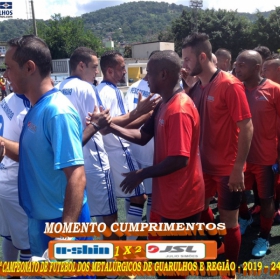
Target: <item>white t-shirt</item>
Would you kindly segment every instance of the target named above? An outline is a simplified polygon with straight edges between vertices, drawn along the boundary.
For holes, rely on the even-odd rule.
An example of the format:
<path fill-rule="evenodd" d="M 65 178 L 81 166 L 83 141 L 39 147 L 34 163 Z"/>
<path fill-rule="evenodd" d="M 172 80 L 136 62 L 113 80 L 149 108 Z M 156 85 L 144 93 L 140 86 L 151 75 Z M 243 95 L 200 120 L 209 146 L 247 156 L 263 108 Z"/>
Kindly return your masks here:
<path fill-rule="evenodd" d="M 130 86 L 126 94 L 125 98 L 125 102 L 128 109 L 130 111 L 134 110 L 136 108 L 138 100 L 138 93 L 141 92 L 142 94 L 143 99 L 147 98 L 148 97 L 150 93 L 150 89 L 146 80 L 139 80 Z M 133 143 L 130 144 L 130 148 L 132 151 L 134 156 L 137 161 L 138 162 L 144 165 L 150 166 L 153 165 L 154 143 L 154 139 L 151 139 L 145 146 L 141 146 Z"/>
<path fill-rule="evenodd" d="M 108 82 L 102 82 L 95 88 L 97 88 L 102 104 L 105 109 L 110 109 L 110 113 L 111 117 L 114 117 L 126 114 L 128 111 L 125 105 L 124 100 L 123 94 L 117 87 L 112 84 Z M 116 149 L 123 149 L 123 147 L 129 147 L 129 142 L 111 133 L 104 136 L 103 137 L 104 142 L 106 151 L 110 154 L 110 151 L 114 151 Z"/>
<path fill-rule="evenodd" d="M 55 86 L 71 101 L 74 106 L 78 112 L 80 116 L 83 128 L 84 130 L 86 126 L 86 117 L 88 117 L 88 112 L 93 112 L 95 106 L 99 107 L 98 106 L 94 89 L 90 83 L 83 81 L 79 78 L 74 76 L 66 79 L 60 83 Z M 105 150 L 103 141 L 102 136 L 98 131 L 87 143 L 83 148 L 84 159 L 85 163 L 85 172 L 99 172 L 110 168 L 109 163 L 108 156 Z"/>
<path fill-rule="evenodd" d="M 24 118 L 28 111 L 30 107 L 30 103 L 24 95 L 19 95 L 12 93 L 0 102 L 0 136 L 16 142 L 19 142 L 21 132 Z M 17 185 L 18 169 L 19 163 L 14 161 L 9 158 L 5 156 L 0 165 L 0 182 L 8 182 Z"/>

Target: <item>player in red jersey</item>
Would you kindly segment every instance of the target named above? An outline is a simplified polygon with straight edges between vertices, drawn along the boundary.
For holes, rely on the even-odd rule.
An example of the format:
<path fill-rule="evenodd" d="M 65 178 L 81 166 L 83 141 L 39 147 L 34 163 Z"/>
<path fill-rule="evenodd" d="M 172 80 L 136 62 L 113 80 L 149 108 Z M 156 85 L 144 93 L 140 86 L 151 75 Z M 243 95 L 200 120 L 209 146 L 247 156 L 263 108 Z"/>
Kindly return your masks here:
<path fill-rule="evenodd" d="M 162 102 L 156 108 L 153 114 L 140 130 L 126 129 L 113 124 L 109 127 L 111 132 L 137 144 L 144 145 L 154 136 L 155 142 L 154 161 L 154 165 L 146 168 L 141 169 L 124 174 L 125 178 L 121 184 L 123 191 L 130 192 L 141 182 L 147 178 L 153 178 L 153 192 L 152 211 L 161 216 L 161 221 L 169 223 L 180 222 L 198 222 L 200 219 L 200 214 L 204 207 L 203 199 L 204 197 L 204 186 L 198 146 L 199 140 L 199 115 L 192 100 L 184 93 L 179 84 L 181 65 L 180 59 L 176 53 L 172 51 L 164 51 L 153 54 L 148 63 L 147 70 L 147 78 L 151 92 L 156 92 L 162 96 Z M 195 238 L 195 236 L 172 236 L 164 239 L 190 239 Z"/>
<path fill-rule="evenodd" d="M 263 257 L 267 252 L 269 245 L 268 239 L 272 225 L 275 210 L 274 203 L 274 175 L 272 170 L 272 166 L 277 160 L 278 149 L 277 144 L 277 119 L 280 115 L 280 86 L 266 78 L 261 78 L 261 72 L 262 58 L 257 51 L 247 50 L 238 55 L 236 62 L 236 73 L 238 78 L 244 83 L 246 90 L 246 94 L 252 115 L 252 119 L 254 127 L 254 132 L 251 146 L 247 160 L 247 168 L 245 174 L 245 185 L 249 190 L 256 181 L 261 207 L 260 215 L 261 225 L 260 236 L 254 241 L 255 245 L 252 251 L 252 255 L 256 257 Z M 240 213 L 240 225 L 244 233 L 246 228 L 252 219 L 246 210 L 246 205 L 242 205 Z"/>
<path fill-rule="evenodd" d="M 238 210 L 244 188 L 244 178 L 243 176 L 244 166 L 249 149 L 253 130 L 250 110 L 246 99 L 244 87 L 241 82 L 232 75 L 216 68 L 211 59 L 212 47 L 207 35 L 199 33 L 194 33 L 186 38 L 182 47 L 183 67 L 189 70 L 191 76 L 197 76 L 200 81 L 190 90 L 189 94 L 193 99 L 200 113 L 201 123 L 200 149 L 205 185 L 205 207 L 202 215 L 201 222 L 210 223 L 214 223 L 214 217 L 209 204 L 216 191 L 218 192 L 218 207 L 220 215 L 220 221 L 226 224 L 227 233 L 224 239 L 225 255 L 229 261 L 237 263 L 241 242 L 241 236 L 238 221 Z M 219 248 L 222 242 L 215 236 Z M 210 235 L 209 239 L 214 239 Z"/>
<path fill-rule="evenodd" d="M 262 73 L 263 77 L 271 80 L 279 84 L 280 84 L 280 54 L 274 54 L 265 60 L 262 67 Z M 274 221 L 278 223 L 280 223 L 280 175 L 278 174 L 277 173 L 277 178 L 275 184 L 275 207 L 276 211 Z M 278 156 L 279 158 L 280 150 L 280 140 L 279 142 L 280 136 L 280 120 L 278 117 L 278 122 L 277 126 L 278 132 L 277 131 L 278 137 Z"/>

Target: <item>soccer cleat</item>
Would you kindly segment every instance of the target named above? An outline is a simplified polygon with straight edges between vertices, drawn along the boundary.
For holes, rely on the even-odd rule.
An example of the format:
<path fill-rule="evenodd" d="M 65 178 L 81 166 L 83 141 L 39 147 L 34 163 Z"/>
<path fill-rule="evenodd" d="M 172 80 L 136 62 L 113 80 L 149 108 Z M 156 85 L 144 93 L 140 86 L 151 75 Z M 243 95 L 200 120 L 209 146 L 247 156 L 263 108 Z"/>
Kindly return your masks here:
<path fill-rule="evenodd" d="M 260 213 L 260 205 L 256 205 L 254 204 L 249 210 L 249 212 L 252 214 L 250 215 L 255 215 Z"/>
<path fill-rule="evenodd" d="M 252 255 L 259 258 L 265 256 L 269 247 L 269 242 L 267 240 L 260 237 L 253 241 L 253 242 L 255 245 L 252 250 Z"/>
<path fill-rule="evenodd" d="M 251 215 L 249 220 L 243 219 L 239 217 L 238 223 L 239 221 L 241 235 L 244 235 L 247 228 L 247 227 L 253 223 L 253 219 Z"/>

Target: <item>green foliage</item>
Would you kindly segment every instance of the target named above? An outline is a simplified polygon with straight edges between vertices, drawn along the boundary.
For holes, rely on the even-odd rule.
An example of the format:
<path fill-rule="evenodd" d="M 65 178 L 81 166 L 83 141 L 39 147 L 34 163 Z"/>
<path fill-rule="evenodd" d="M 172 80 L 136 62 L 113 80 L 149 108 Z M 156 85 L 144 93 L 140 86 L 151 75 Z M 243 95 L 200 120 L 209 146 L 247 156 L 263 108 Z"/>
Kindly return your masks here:
<path fill-rule="evenodd" d="M 216 10 L 197 10 L 197 23 L 198 31 L 208 34 L 213 48 L 213 53 L 219 48 L 225 48 L 231 50 L 234 59 L 242 49 L 252 49 L 259 45 L 265 45 L 273 51 L 276 52 L 279 47 L 280 37 L 280 6 L 267 17 L 258 12 L 256 15 L 256 21 L 252 22 L 247 18 L 237 13 L 237 11 Z M 171 29 L 168 34 L 164 34 L 167 38 L 172 35 L 174 36 L 175 49 L 180 55 L 183 39 L 193 32 L 195 24 L 194 23 L 195 16 L 192 11 L 183 10 L 179 18 L 173 21 Z M 159 39 L 165 37 L 160 34 Z"/>
<path fill-rule="evenodd" d="M 82 46 L 88 47 L 93 49 L 100 54 L 103 50 L 101 41 L 96 37 L 95 37 L 91 31 L 84 28 L 84 24 L 82 19 L 80 18 L 63 17 L 59 14 L 55 14 L 48 22 L 39 24 L 37 28 L 38 30 L 38 36 L 44 39 L 50 48 L 53 59 L 68 58 L 71 54 L 77 47 Z"/>
<path fill-rule="evenodd" d="M 93 31 L 98 36 L 103 37 L 111 37 L 113 41 L 122 43 L 145 42 L 157 40 L 158 34 L 169 28 L 172 20 L 177 18 L 181 13 L 184 6 L 180 5 L 170 4 L 163 2 L 160 3 L 156 2 L 140 1 L 136 2 L 126 3 L 116 6 L 103 9 L 82 15 L 86 27 Z"/>
<path fill-rule="evenodd" d="M 125 46 L 124 53 L 124 57 L 127 58 L 132 58 L 132 50 L 131 46 Z"/>
<path fill-rule="evenodd" d="M 180 55 L 182 40 L 194 30 L 195 24 L 195 13 L 190 8 L 182 5 L 170 4 L 163 2 L 141 1 L 137 2 L 131 2 L 85 14 L 77 18 L 66 17 L 56 14 L 49 21 L 37 20 L 38 35 L 44 39 L 50 47 L 53 58 L 67 58 L 77 46 L 87 46 L 93 48 L 99 55 L 105 51 L 99 40 L 111 37 L 116 46 L 133 43 L 161 40 L 162 41 L 174 41 L 176 50 Z M 244 48 L 250 49 L 260 45 L 265 45 L 275 52 L 280 48 L 280 7 L 276 7 L 275 11 L 251 14 L 245 13 L 241 14 L 234 11 L 216 10 L 197 10 L 197 23 L 198 31 L 208 33 L 212 44 L 214 53 L 218 47 L 227 48 L 232 51 L 234 58 Z M 33 32 L 31 20 L 14 20 L 0 21 L 0 41 L 4 41 Z M 128 48 L 124 50 L 124 55 L 131 56 Z"/>

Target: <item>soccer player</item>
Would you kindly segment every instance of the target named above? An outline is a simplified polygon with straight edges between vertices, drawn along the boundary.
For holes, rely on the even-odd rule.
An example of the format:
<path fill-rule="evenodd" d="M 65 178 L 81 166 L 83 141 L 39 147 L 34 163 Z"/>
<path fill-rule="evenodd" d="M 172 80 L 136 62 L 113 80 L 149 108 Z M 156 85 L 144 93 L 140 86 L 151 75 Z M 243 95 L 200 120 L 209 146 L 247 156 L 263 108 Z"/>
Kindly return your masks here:
<path fill-rule="evenodd" d="M 139 91 L 142 95 L 143 99 L 148 97 L 150 94 L 150 89 L 147 80 L 147 75 L 145 78 L 138 81 L 131 85 L 128 89 L 125 97 L 125 101 L 127 108 L 129 112 L 133 110 L 137 107 Z M 154 143 L 152 138 L 144 147 L 140 146 L 130 142 L 130 148 L 138 164 L 139 168 L 143 168 L 149 166 L 153 164 Z M 152 201 L 152 180 L 153 179 L 149 178 L 143 181 L 143 182 L 147 196 L 148 196 L 147 205 L 147 210 L 146 217 L 148 223 L 150 220 L 150 213 Z M 129 203 L 129 198 L 126 198 L 126 203 Z M 150 56 L 154 53 L 158 51 L 154 51 Z"/>
<path fill-rule="evenodd" d="M 30 247 L 28 237 L 28 220 L 25 213 L 19 204 L 18 193 L 18 163 L 6 157 L 0 165 L 0 233 L 3 237 L 2 241 L 3 261 L 17 261 L 19 250 L 20 252 L 20 261 L 27 261 L 31 258 Z M 14 141 L 19 141 L 23 120 L 30 107 L 30 103 L 24 95 L 19 95 L 12 93 L 0 102 L 0 136 L 10 139 Z"/>
<path fill-rule="evenodd" d="M 117 203 L 113 184 L 110 173 L 110 168 L 108 156 L 105 150 L 103 140 L 99 130 L 105 127 L 111 120 L 109 110 L 106 110 L 101 113 L 96 113 L 100 111 L 94 106 L 98 107 L 98 103 L 96 97 L 95 87 L 92 85 L 98 71 L 98 61 L 97 54 L 91 49 L 84 47 L 79 47 L 71 54 L 70 61 L 71 76 L 60 83 L 56 86 L 72 103 L 79 113 L 84 131 L 83 152 L 84 156 L 87 187 L 88 202 L 90 210 L 90 215 L 95 216 L 98 220 L 104 221 L 109 228 L 113 222 L 117 222 Z M 93 112 L 95 107 L 95 119 L 92 119 L 87 127 L 86 118 L 89 112 Z M 116 238 L 115 234 L 107 238 Z M 87 136 L 89 130 L 93 131 Z"/>
<path fill-rule="evenodd" d="M 266 253 L 269 247 L 269 236 L 273 221 L 275 209 L 274 206 L 274 175 L 272 169 L 272 165 L 278 160 L 277 141 L 277 117 L 280 117 L 280 86 L 266 78 L 261 77 L 262 58 L 259 53 L 255 51 L 248 50 L 243 52 L 237 57 L 236 64 L 236 75 L 244 83 L 246 90 L 246 94 L 252 115 L 252 119 L 254 127 L 254 132 L 251 146 L 247 161 L 247 166 L 245 174 L 245 184 L 246 188 L 251 189 L 255 181 L 256 183 L 261 204 L 260 215 L 260 226 L 261 228 L 259 237 L 254 241 L 255 245 L 252 250 L 252 255 L 256 257 L 263 257 Z M 242 233 L 244 233 L 248 225 L 252 222 L 252 218 L 249 213 L 244 200 L 244 204 L 240 210 L 240 224 Z"/>
<path fill-rule="evenodd" d="M 97 88 L 103 107 L 110 109 L 110 113 L 113 118 L 113 122 L 123 127 L 136 120 L 140 123 L 141 120 L 147 117 L 137 108 L 127 114 L 127 109 L 125 105 L 122 92 L 117 88 L 117 84 L 123 82 L 126 73 L 124 60 L 121 54 L 115 51 L 108 51 L 101 56 L 100 64 L 104 79 L 97 87 Z M 111 168 L 116 188 L 116 193 L 117 197 L 130 198 L 130 203 L 127 212 L 127 222 L 138 223 L 142 222 L 142 216 L 144 204 L 146 199 L 144 186 L 141 182 L 138 187 L 130 194 L 124 193 L 119 186 L 123 179 L 122 173 L 135 170 L 138 168 L 137 163 L 132 154 L 128 142 L 110 133 L 103 137 L 105 148 L 108 154 Z M 143 101 L 148 101 L 152 98 L 150 96 Z M 126 239 L 135 239 L 135 236 L 131 236 Z M 156 104 L 157 100 L 155 99 L 152 104 Z M 149 109 L 146 113 L 147 113 L 151 110 Z"/>
<path fill-rule="evenodd" d="M 157 92 L 162 98 L 162 102 L 156 108 L 153 114 L 140 130 L 123 128 L 112 123 L 109 128 L 112 132 L 130 141 L 140 145 L 145 145 L 153 136 L 155 141 L 154 161 L 154 165 L 152 166 L 129 172 L 124 174 L 125 178 L 121 183 L 121 187 L 124 193 L 131 193 L 144 180 L 148 178 L 153 178 L 153 192 L 152 211 L 158 214 L 161 218 L 162 222 L 172 223 L 177 222 L 189 223 L 199 221 L 201 212 L 204 207 L 203 199 L 204 197 L 204 187 L 198 146 L 199 140 L 199 118 L 197 110 L 192 101 L 181 88 L 179 83 L 180 79 L 181 61 L 177 54 L 173 51 L 161 51 L 152 55 L 147 66 L 147 76 L 148 82 L 151 92 Z M 196 238 L 193 236 L 174 236 L 172 237 L 164 237 L 164 239 L 172 239 L 180 240 Z"/>
<path fill-rule="evenodd" d="M 224 238 L 225 256 L 229 261 L 237 263 L 241 242 L 241 236 L 238 221 L 238 211 L 244 187 L 244 166 L 251 142 L 253 128 L 252 126 L 251 115 L 247 101 L 243 84 L 233 76 L 225 71 L 217 70 L 211 59 L 212 47 L 207 35 L 202 33 L 195 33 L 186 38 L 183 44 L 182 49 L 183 67 L 189 70 L 191 76 L 197 76 L 200 81 L 196 83 L 189 93 L 197 107 L 201 118 L 200 151 L 204 176 L 205 188 L 206 193 L 205 198 L 205 207 L 202 215 L 201 222 L 210 223 L 214 223 L 214 217 L 209 204 L 213 196 L 218 192 L 218 208 L 220 215 L 220 221 L 225 223 L 227 232 Z M 221 240 L 215 238 L 218 243 L 218 248 L 222 248 Z"/>
<path fill-rule="evenodd" d="M 274 54 L 265 60 L 262 66 L 262 75 L 263 77 L 271 80 L 279 84 L 280 84 L 280 55 L 278 54 Z"/>
<path fill-rule="evenodd" d="M 275 54 L 266 59 L 262 67 L 262 73 L 263 77 L 271 80 L 276 83 L 280 84 L 280 56 L 279 54 Z M 280 178 L 279 174 L 276 175 L 275 196 L 275 205 L 276 211 L 274 221 L 280 223 Z M 280 120 L 278 117 L 277 124 L 278 144 L 280 143 L 279 141 L 280 135 Z M 279 144 L 278 147 L 278 158 L 279 158 L 280 150 Z M 278 165 L 279 163 L 279 159 L 278 160 Z"/>
<path fill-rule="evenodd" d="M 29 100 L 32 106 L 25 117 L 19 143 L 0 137 L 5 144 L 7 156 L 13 159 L 19 160 L 19 178 L 18 183 L 20 204 L 28 216 L 28 228 L 30 248 L 33 256 L 42 256 L 46 249 L 51 238 L 44 234 L 45 222 L 90 222 L 90 218 L 85 191 L 85 185 L 86 181 L 82 148 L 82 128 L 79 116 L 75 109 L 66 97 L 52 86 L 50 75 L 51 69 L 51 56 L 49 48 L 43 40 L 33 35 L 28 35 L 8 41 L 8 49 L 5 56 L 6 71 L 3 76 L 10 81 L 14 91 L 25 95 Z"/>
<path fill-rule="evenodd" d="M 230 70 L 231 64 L 231 52 L 228 50 L 223 48 L 219 48 L 215 53 L 215 54 L 217 58 L 217 65 L 216 63 L 217 68 L 227 72 Z"/>

